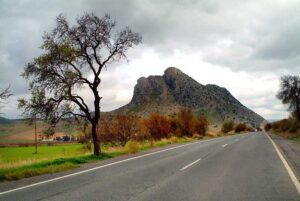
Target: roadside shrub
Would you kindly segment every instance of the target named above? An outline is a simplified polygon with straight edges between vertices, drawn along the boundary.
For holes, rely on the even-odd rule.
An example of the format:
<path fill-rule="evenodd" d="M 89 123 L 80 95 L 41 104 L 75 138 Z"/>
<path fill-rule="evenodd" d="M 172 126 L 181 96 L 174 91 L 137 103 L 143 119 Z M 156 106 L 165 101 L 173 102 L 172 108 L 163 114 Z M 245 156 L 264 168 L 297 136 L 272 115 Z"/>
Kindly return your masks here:
<path fill-rule="evenodd" d="M 151 138 L 152 138 L 155 140 L 159 140 L 163 138 L 167 138 L 172 131 L 171 122 L 169 118 L 156 113 L 154 113 L 150 115 L 149 119 L 145 120 L 145 123 L 149 133 L 150 133 Z"/>
<path fill-rule="evenodd" d="M 226 121 L 228 122 L 224 122 L 222 125 L 221 131 L 224 133 L 227 133 L 233 130 L 234 128 L 234 122 L 232 121 Z"/>
<path fill-rule="evenodd" d="M 291 118 L 289 119 L 290 121 L 290 125 L 289 132 L 292 133 L 296 133 L 297 132 L 299 128 L 299 124 L 297 120 L 295 118 Z"/>
<path fill-rule="evenodd" d="M 254 132 L 255 130 L 253 127 L 249 126 L 247 126 L 246 129 L 246 131 L 250 132 Z"/>
<path fill-rule="evenodd" d="M 193 139 L 202 139 L 202 135 L 197 134 L 199 133 L 194 133 L 192 136 Z"/>
<path fill-rule="evenodd" d="M 133 138 L 133 137 L 139 130 L 139 120 L 137 116 L 133 115 L 118 115 L 114 117 L 112 123 L 112 132 L 114 133 L 115 137 L 115 139 L 122 145 L 120 146 L 125 146 L 125 145 L 129 140 Z"/>
<path fill-rule="evenodd" d="M 272 124 L 270 123 L 266 123 L 264 126 L 264 130 L 267 131 L 268 131 L 272 128 Z"/>
<path fill-rule="evenodd" d="M 299 123 L 295 118 L 291 117 L 288 119 L 283 119 L 272 123 L 271 128 L 276 132 L 285 132 L 296 133 L 299 128 Z"/>
<path fill-rule="evenodd" d="M 127 142 L 125 146 L 125 148 L 126 152 L 131 154 L 133 153 L 137 153 L 139 151 L 140 147 L 140 146 L 139 142 L 138 142 L 134 140 L 131 140 Z"/>
<path fill-rule="evenodd" d="M 142 118 L 140 118 L 139 121 L 139 130 L 136 134 L 134 138 L 136 140 L 140 142 L 143 142 L 147 140 L 151 139 L 151 135 L 150 135 L 149 131 L 145 122 L 146 120 Z"/>
<path fill-rule="evenodd" d="M 284 132 L 289 130 L 291 126 L 291 124 L 289 120 L 290 119 L 284 119 L 280 120 L 276 122 L 272 123 L 272 129 L 277 132 Z"/>
<path fill-rule="evenodd" d="M 235 132 L 238 133 L 242 132 L 247 130 L 247 127 L 245 123 L 239 123 L 235 128 Z"/>
<path fill-rule="evenodd" d="M 170 139 L 171 142 L 173 143 L 177 143 L 178 142 L 178 138 L 176 136 L 172 136 Z"/>
<path fill-rule="evenodd" d="M 107 117 L 102 117 L 100 121 L 100 128 L 99 126 L 98 131 L 100 138 L 101 142 L 105 144 L 109 144 L 113 146 L 117 146 L 118 144 L 116 135 L 114 131 L 113 124 L 113 117 L 109 117 L 105 116 Z"/>
<path fill-rule="evenodd" d="M 178 121 L 180 132 L 180 136 L 186 136 L 191 137 L 193 133 L 194 129 L 194 123 L 195 123 L 193 115 L 192 110 L 188 108 L 181 108 L 178 114 Z"/>
<path fill-rule="evenodd" d="M 195 132 L 200 135 L 203 136 L 205 136 L 207 131 L 208 125 L 209 124 L 207 118 L 204 116 L 199 116 L 195 119 L 194 124 L 194 132 Z"/>

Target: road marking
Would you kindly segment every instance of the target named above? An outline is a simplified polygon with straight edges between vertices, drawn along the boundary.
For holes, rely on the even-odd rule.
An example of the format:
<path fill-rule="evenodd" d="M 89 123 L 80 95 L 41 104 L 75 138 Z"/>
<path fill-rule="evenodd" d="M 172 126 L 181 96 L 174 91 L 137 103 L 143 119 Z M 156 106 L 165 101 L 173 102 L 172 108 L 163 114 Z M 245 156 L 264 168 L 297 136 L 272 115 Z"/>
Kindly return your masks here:
<path fill-rule="evenodd" d="M 225 144 L 221 146 L 223 147 L 223 148 L 227 146 L 229 144 Z"/>
<path fill-rule="evenodd" d="M 239 141 L 239 139 L 235 139 L 235 141 Z"/>
<path fill-rule="evenodd" d="M 289 165 L 286 160 L 281 153 L 278 148 L 276 144 L 275 143 L 267 133 L 265 133 L 266 135 L 269 139 L 273 145 L 273 146 L 275 149 L 277 153 L 288 173 L 298 192 L 300 195 L 300 184 L 297 178 Z"/>
<path fill-rule="evenodd" d="M 154 155 L 171 150 L 188 146 L 209 141 L 223 139 L 221 138 L 214 138 L 216 139 L 212 139 L 195 142 L 190 143 L 186 144 L 180 145 L 162 150 L 134 157 L 118 161 L 107 164 L 89 169 L 74 173 L 59 177 L 51 179 L 36 183 L 13 189 L 1 192 L 0 191 L 0 195 L 6 194 L 12 192 L 28 188 L 40 185 L 51 182 L 74 176 L 85 173 L 93 171 L 107 167 L 122 163 L 133 160 L 149 156 Z"/>
<path fill-rule="evenodd" d="M 189 167 L 193 165 L 201 160 L 201 158 L 198 159 L 191 163 L 180 169 L 180 170 L 184 170 Z"/>

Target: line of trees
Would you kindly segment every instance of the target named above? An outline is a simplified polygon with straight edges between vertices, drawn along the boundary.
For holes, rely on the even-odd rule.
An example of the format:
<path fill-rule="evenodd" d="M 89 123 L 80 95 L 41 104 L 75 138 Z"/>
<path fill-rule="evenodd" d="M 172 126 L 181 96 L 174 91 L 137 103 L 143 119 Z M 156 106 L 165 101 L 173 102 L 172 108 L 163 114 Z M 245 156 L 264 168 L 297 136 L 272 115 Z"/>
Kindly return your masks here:
<path fill-rule="evenodd" d="M 194 116 L 192 110 L 185 108 L 181 108 L 177 115 L 173 116 L 166 116 L 156 113 L 152 113 L 149 117 L 145 118 L 140 117 L 133 115 L 124 115 L 120 114 L 115 116 L 102 117 L 101 122 L 101 126 L 99 129 L 99 137 L 103 143 L 110 144 L 116 146 L 116 145 L 125 146 L 128 141 L 133 140 L 141 141 L 148 140 L 160 140 L 164 138 L 169 138 L 174 136 L 179 137 L 191 137 L 195 136 L 205 137 L 208 126 L 208 120 L 203 116 Z M 80 137 L 80 142 L 86 143 L 91 140 L 91 134 L 87 128 Z"/>
<path fill-rule="evenodd" d="M 221 132 L 226 134 L 227 133 L 234 131 L 236 133 L 240 133 L 246 131 L 253 132 L 254 130 L 253 128 L 245 123 L 241 123 L 241 122 L 236 124 L 231 120 L 232 121 L 227 121 L 223 122 L 221 130 Z"/>

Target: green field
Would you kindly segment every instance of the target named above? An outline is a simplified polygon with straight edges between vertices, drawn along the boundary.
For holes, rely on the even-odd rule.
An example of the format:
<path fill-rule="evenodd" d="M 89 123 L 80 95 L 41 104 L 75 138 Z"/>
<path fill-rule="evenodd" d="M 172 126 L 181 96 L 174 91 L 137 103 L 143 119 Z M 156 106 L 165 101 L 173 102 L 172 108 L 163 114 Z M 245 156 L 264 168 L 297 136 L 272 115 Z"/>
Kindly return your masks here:
<path fill-rule="evenodd" d="M 7 180 L 14 180 L 43 174 L 59 172 L 62 171 L 76 168 L 85 163 L 102 160 L 129 153 L 126 147 L 118 147 L 102 146 L 103 155 L 98 156 L 94 156 L 90 151 L 85 148 L 85 145 L 75 143 L 73 144 L 63 144 L 48 146 L 39 146 L 37 155 L 34 147 L 10 147 L 0 148 L 0 181 Z M 180 143 L 193 141 L 195 139 L 187 138 L 179 138 L 175 140 L 169 139 L 164 139 L 152 142 L 146 141 L 139 144 L 139 150 L 145 150 L 154 147 L 158 147 L 174 143 Z"/>
<path fill-rule="evenodd" d="M 53 146 L 39 146 L 38 149 L 38 154 L 35 154 L 35 147 L 12 147 L 0 148 L 0 168 L 5 164 L 16 164 L 19 162 L 26 163 L 26 161 L 29 162 L 39 161 L 46 160 L 52 160 L 58 158 L 63 158 L 75 156 L 79 156 L 88 154 L 88 152 L 87 151 L 83 149 L 83 145 L 79 144 L 74 144 L 57 145 Z"/>

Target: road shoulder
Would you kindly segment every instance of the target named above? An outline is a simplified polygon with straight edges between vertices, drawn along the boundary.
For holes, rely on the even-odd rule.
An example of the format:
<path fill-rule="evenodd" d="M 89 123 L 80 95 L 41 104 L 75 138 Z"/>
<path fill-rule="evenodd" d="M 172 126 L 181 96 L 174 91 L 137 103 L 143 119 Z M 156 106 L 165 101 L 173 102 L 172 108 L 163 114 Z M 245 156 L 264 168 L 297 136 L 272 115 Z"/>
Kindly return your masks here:
<path fill-rule="evenodd" d="M 281 152 L 284 156 L 287 161 L 295 174 L 299 182 L 300 180 L 300 144 L 298 144 L 290 140 L 278 135 L 268 133 L 268 134 L 276 144 L 279 148 Z"/>

